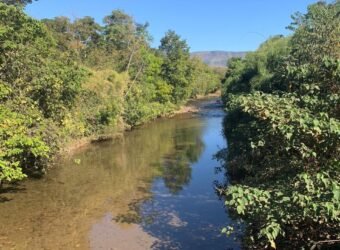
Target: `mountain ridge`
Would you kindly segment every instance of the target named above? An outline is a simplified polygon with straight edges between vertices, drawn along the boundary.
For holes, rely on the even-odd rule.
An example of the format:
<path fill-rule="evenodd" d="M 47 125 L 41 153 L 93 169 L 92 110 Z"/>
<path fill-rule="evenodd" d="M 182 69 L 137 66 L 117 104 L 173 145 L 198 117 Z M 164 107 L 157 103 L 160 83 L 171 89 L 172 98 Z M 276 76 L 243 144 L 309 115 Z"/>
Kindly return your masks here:
<path fill-rule="evenodd" d="M 228 60 L 232 58 L 239 57 L 243 58 L 248 52 L 249 51 L 230 51 L 217 50 L 213 51 L 196 51 L 191 53 L 191 57 L 196 57 L 202 60 L 202 61 L 210 66 L 215 67 L 226 67 L 227 65 Z"/>

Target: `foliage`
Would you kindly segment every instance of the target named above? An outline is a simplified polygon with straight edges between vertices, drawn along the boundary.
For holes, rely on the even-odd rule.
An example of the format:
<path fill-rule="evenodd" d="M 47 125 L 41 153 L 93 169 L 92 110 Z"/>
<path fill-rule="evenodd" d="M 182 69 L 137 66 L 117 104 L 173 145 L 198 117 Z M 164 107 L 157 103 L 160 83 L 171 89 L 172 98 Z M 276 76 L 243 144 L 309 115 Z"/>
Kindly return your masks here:
<path fill-rule="evenodd" d="M 84 71 L 72 62 L 68 60 L 67 55 L 60 55 L 55 48 L 55 42 L 43 24 L 25 15 L 20 8 L 0 4 L 0 40 L 3 41 L 0 46 L 0 81 L 1 97 L 0 101 L 1 113 L 1 180 L 11 181 L 23 178 L 25 173 L 36 174 L 43 171 L 51 152 L 55 150 L 56 146 L 54 128 L 59 124 L 66 113 L 74 104 L 75 99 L 80 90 L 84 74 Z"/>
<path fill-rule="evenodd" d="M 220 76 L 218 72 L 211 68 L 209 68 L 201 61 L 197 59 L 193 58 L 191 61 L 191 65 L 193 74 L 193 77 L 191 85 L 191 97 L 195 97 L 199 95 L 205 95 L 216 91 L 220 88 L 220 84 L 216 84 L 221 81 L 220 80 Z"/>
<path fill-rule="evenodd" d="M 28 175 L 40 175 L 44 173 L 47 162 L 57 152 L 59 147 L 71 138 L 75 139 L 85 136 L 114 132 L 126 125 L 130 127 L 136 126 L 162 116 L 170 114 L 190 97 L 216 90 L 219 80 L 216 73 L 203 64 L 190 59 L 188 46 L 173 32 L 167 34 L 163 41 L 162 50 L 152 49 L 150 45 L 151 38 L 148 32 L 148 24 L 139 24 L 130 16 L 119 10 L 114 10 L 104 18 L 103 26 L 99 25 L 92 17 L 83 17 L 72 21 L 66 17 L 59 17 L 38 21 L 25 14 L 22 7 L 17 7 L 32 1 L 1 1 L 0 6 L 0 135 L 0 183 L 19 180 Z M 167 75 L 171 67 L 176 67 L 175 71 L 171 69 L 171 75 Z M 178 48 L 170 49 L 175 44 Z M 171 61 L 175 56 L 177 61 Z"/>
<path fill-rule="evenodd" d="M 33 2 L 33 0 L 1 0 L 0 2 L 4 3 L 5 4 L 17 6 L 24 6 Z M 38 0 L 34 0 L 36 1 Z"/>
<path fill-rule="evenodd" d="M 192 69 L 189 63 L 190 56 L 189 52 L 189 48 L 185 40 L 181 40 L 180 36 L 173 31 L 168 31 L 165 36 L 161 40 L 161 44 L 159 48 L 161 52 L 164 56 L 164 62 L 162 66 L 162 77 L 169 83 L 173 86 L 173 91 L 172 95 L 174 103 L 179 103 L 187 98 L 191 95 L 189 86 L 193 79 Z"/>
<path fill-rule="evenodd" d="M 275 36 L 263 43 L 257 51 L 248 53 L 247 54 L 244 59 L 238 58 L 232 58 L 228 63 L 228 70 L 223 81 L 223 88 L 226 93 L 247 93 L 254 90 L 259 90 L 267 92 L 271 92 L 275 89 L 280 89 L 275 73 L 277 69 L 281 64 L 284 58 L 288 56 L 289 49 L 288 45 L 289 39 L 282 36 Z"/>
<path fill-rule="evenodd" d="M 232 60 L 224 82 L 224 98 L 229 114 L 225 122 L 225 133 L 228 138 L 229 146 L 227 154 L 220 152 L 217 156 L 223 158 L 232 184 L 228 186 L 222 184 L 228 208 L 247 222 L 247 233 L 244 241 L 255 248 L 271 247 L 276 248 L 289 244 L 295 247 L 312 247 L 339 242 L 338 234 L 340 209 L 339 204 L 339 143 L 340 129 L 338 100 L 339 86 L 339 51 L 338 42 L 340 22 L 339 18 L 340 6 L 338 2 L 332 4 L 320 3 L 309 6 L 308 13 L 295 15 L 292 26 L 294 33 L 289 39 L 280 37 L 269 40 L 256 51 L 242 59 Z"/>
<path fill-rule="evenodd" d="M 37 170 L 42 167 L 42 164 L 47 160 L 50 149 L 43 140 L 42 136 L 36 126 L 40 125 L 40 119 L 39 115 L 35 117 L 33 116 L 29 119 L 24 115 L 12 111 L 3 105 L 0 105 L 0 134 L 1 138 L 0 145 L 0 183 L 4 181 L 13 181 L 22 179 L 26 176 L 23 172 L 23 165 L 26 172 L 31 172 Z"/>

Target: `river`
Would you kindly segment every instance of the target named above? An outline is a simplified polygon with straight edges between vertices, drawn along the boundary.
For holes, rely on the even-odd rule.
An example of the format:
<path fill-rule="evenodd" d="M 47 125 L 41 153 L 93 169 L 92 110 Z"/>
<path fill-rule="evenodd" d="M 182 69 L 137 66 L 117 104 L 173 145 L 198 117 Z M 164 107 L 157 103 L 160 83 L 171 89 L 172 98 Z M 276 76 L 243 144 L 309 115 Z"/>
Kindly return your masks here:
<path fill-rule="evenodd" d="M 26 180 L 19 185 L 3 191 L 0 202 L 0 249 L 155 249 L 240 249 L 240 243 L 219 233 L 231 221 L 222 202 L 214 191 L 214 181 L 223 181 L 224 176 L 215 170 L 220 164 L 212 157 L 218 150 L 226 146 L 226 142 L 222 135 L 222 120 L 225 115 L 215 99 L 200 103 L 201 111 L 197 114 L 189 114 L 179 115 L 171 119 L 161 119 L 126 133 L 119 140 L 94 144 L 68 157 L 59 160 L 57 166 L 50 170 L 44 178 L 35 180 Z"/>

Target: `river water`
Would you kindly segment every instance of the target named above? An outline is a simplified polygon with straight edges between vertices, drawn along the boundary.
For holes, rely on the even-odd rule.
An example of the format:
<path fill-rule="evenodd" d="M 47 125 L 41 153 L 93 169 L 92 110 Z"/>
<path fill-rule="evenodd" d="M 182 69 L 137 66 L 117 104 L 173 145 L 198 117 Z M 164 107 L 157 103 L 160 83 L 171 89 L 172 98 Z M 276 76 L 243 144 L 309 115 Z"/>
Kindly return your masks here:
<path fill-rule="evenodd" d="M 223 181 L 224 176 L 215 172 L 219 164 L 212 156 L 220 149 L 226 147 L 226 142 L 222 135 L 222 120 L 225 115 L 216 100 L 209 100 L 200 104 L 202 110 L 197 114 L 180 115 L 170 119 L 161 119 L 124 134 L 119 140 L 92 145 L 65 159 L 61 159 L 56 167 L 49 171 L 47 176 L 38 180 L 26 180 L 19 185 L 3 191 L 0 195 L 0 249 L 176 249 L 240 249 L 240 244 L 232 239 L 220 234 L 221 229 L 231 221 L 221 201 L 214 191 L 214 181 Z"/>

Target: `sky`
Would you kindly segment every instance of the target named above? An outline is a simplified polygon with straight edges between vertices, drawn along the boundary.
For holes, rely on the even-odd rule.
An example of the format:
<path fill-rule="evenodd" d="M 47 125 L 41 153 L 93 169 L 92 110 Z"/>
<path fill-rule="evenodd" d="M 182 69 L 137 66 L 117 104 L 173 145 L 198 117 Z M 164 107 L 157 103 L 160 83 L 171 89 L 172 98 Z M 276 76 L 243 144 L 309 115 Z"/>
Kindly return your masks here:
<path fill-rule="evenodd" d="M 281 34 L 288 35 L 289 31 L 285 28 L 291 23 L 291 15 L 297 11 L 305 13 L 308 5 L 316 2 L 316 0 L 96 0 L 39 0 L 26 7 L 26 13 L 36 18 L 52 18 L 58 16 L 66 16 L 72 19 L 87 16 L 93 16 L 98 23 L 102 23 L 103 18 L 115 9 L 119 9 L 134 17 L 138 23 L 150 23 L 149 31 L 153 38 L 152 46 L 156 48 L 167 30 L 172 29 L 187 41 L 192 51 L 209 51 L 213 50 L 236 51 L 253 51 L 270 36 Z"/>

